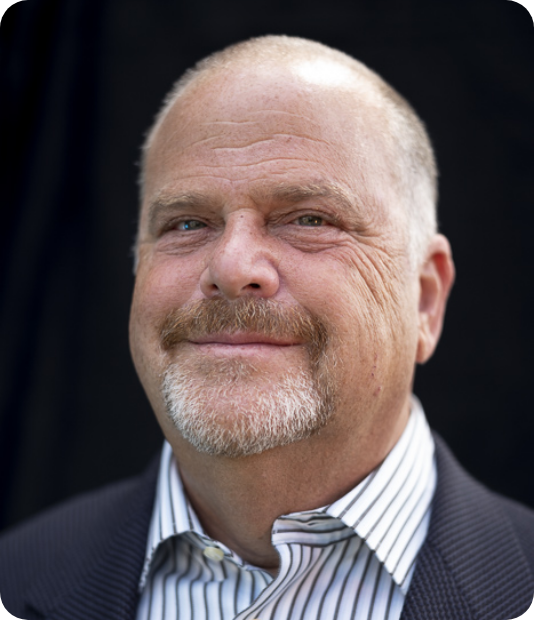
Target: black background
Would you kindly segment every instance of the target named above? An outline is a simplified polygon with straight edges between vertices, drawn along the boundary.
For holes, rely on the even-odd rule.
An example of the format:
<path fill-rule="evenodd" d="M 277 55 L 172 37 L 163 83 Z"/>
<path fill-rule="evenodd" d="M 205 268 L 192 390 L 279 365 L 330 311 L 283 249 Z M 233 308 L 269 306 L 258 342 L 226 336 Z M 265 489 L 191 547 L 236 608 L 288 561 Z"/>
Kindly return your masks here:
<path fill-rule="evenodd" d="M 281 33 L 313 38 L 350 53 L 378 71 L 412 103 L 427 124 L 437 152 L 441 173 L 440 223 L 453 245 L 458 275 L 450 303 L 443 339 L 433 360 L 417 372 L 416 388 L 432 425 L 445 437 L 465 467 L 491 487 L 534 506 L 533 326 L 534 92 L 534 27 L 526 9 L 507 0 L 363 0 L 345 4 L 336 1 L 104 0 L 27 0 L 11 7 L 2 20 L 0 35 L 1 124 L 0 337 L 0 526 L 8 525 L 64 497 L 141 470 L 161 445 L 161 436 L 129 359 L 126 328 L 133 281 L 130 248 L 135 233 L 138 147 L 163 95 L 183 70 L 208 53 L 250 36 Z"/>

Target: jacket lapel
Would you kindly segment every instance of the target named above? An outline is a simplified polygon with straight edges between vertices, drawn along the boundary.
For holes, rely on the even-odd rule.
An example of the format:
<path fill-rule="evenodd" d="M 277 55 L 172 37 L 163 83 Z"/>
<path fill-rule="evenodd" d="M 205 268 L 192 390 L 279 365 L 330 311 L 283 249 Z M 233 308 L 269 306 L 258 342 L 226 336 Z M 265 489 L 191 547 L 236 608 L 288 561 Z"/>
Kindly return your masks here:
<path fill-rule="evenodd" d="M 54 579 L 48 579 L 48 575 L 44 575 L 32 586 L 27 599 L 31 607 L 48 620 L 135 620 L 138 600 L 138 585 L 144 559 L 149 525 L 153 506 L 159 459 L 156 459 L 141 478 L 132 483 L 126 494 L 108 502 L 104 508 L 106 520 L 91 548 L 83 557 L 76 557 L 67 565 L 53 568 Z"/>
<path fill-rule="evenodd" d="M 534 578 L 509 519 L 500 500 L 464 472 L 439 437 L 435 436 L 438 473 L 438 481 L 428 536 L 418 558 L 415 572 L 406 599 L 401 620 L 420 620 L 425 617 L 434 620 L 509 620 L 522 614 L 530 605 L 534 591 Z"/>

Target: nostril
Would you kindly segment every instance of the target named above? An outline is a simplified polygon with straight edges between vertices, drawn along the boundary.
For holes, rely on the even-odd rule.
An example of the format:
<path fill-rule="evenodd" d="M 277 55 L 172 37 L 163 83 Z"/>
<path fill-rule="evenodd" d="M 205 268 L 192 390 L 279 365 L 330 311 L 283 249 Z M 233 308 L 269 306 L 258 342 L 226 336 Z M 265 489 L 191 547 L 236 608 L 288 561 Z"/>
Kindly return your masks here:
<path fill-rule="evenodd" d="M 260 285 L 256 283 L 251 283 L 250 286 L 255 289 L 260 288 Z"/>

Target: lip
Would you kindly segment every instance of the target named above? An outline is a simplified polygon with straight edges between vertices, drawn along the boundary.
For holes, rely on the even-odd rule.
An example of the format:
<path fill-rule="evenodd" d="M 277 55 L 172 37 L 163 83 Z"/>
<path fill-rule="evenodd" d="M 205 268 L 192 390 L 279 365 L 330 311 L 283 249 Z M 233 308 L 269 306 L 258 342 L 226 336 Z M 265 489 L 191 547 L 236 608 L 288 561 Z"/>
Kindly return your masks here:
<path fill-rule="evenodd" d="M 235 346 L 252 345 L 268 345 L 280 347 L 285 347 L 303 344 L 301 341 L 294 339 L 272 337 L 256 333 L 245 332 L 239 333 L 228 334 L 224 333 L 220 334 L 212 334 L 190 340 L 191 344 L 204 345 L 231 345 Z"/>

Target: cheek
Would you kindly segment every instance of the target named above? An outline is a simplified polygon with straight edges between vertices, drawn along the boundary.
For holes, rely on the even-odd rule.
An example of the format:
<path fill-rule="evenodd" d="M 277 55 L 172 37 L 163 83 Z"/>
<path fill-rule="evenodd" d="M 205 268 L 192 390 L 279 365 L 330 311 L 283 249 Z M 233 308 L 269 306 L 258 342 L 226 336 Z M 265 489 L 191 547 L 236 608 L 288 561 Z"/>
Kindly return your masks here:
<path fill-rule="evenodd" d="M 199 291 L 198 282 L 199 276 L 192 266 L 183 265 L 184 260 L 179 262 L 174 259 L 169 258 L 156 263 L 141 262 L 137 272 L 130 317 L 130 346 L 135 361 L 147 357 L 159 356 L 160 346 L 160 328 L 163 321 L 170 311 L 182 306 L 195 298 L 195 294 Z"/>
<path fill-rule="evenodd" d="M 306 255 L 305 259 L 292 263 L 295 268 L 292 272 L 293 290 L 298 301 L 328 323 L 332 346 L 349 377 L 355 371 L 361 379 L 367 376 L 372 383 L 388 372 L 384 366 L 385 360 L 394 360 L 397 364 L 399 356 L 410 355 L 413 348 L 413 333 L 412 324 L 417 320 L 413 312 L 406 272 L 399 268 L 393 259 L 375 250 L 364 248 L 357 250 L 350 248 L 331 257 L 324 253 L 313 255 Z"/>
<path fill-rule="evenodd" d="M 349 267 L 349 280 L 357 305 L 367 322 L 372 325 L 381 326 L 389 335 L 394 337 L 392 331 L 405 321 L 408 301 L 408 274 L 406 269 L 404 255 L 366 246 L 362 244 L 357 251 L 350 254 Z"/>
<path fill-rule="evenodd" d="M 291 289 L 295 292 L 297 299 L 307 300 L 316 312 L 328 314 L 331 323 L 341 331 L 340 335 L 347 336 L 356 326 L 374 330 L 398 321 L 402 313 L 401 309 L 404 305 L 402 289 L 405 285 L 393 262 L 370 250 L 349 248 L 345 249 L 336 248 L 336 252 L 325 252 L 303 255 L 300 260 L 292 260 L 288 278 L 291 282 Z"/>
<path fill-rule="evenodd" d="M 346 311 L 342 323 L 344 330 L 339 341 L 348 364 L 347 370 L 359 379 L 373 397 L 386 397 L 392 394 L 403 394 L 412 377 L 417 343 L 417 302 L 409 275 L 405 270 L 396 268 L 394 262 L 375 254 L 359 258 L 357 268 L 351 270 L 347 282 L 348 293 L 345 300 Z"/>
<path fill-rule="evenodd" d="M 146 266 L 140 265 L 136 279 L 133 302 L 133 307 L 138 315 L 149 322 L 155 319 L 159 319 L 171 310 L 181 306 L 191 300 L 197 290 L 201 272 L 201 267 L 194 261 L 178 260 L 174 257 L 167 257 L 164 259 Z"/>

